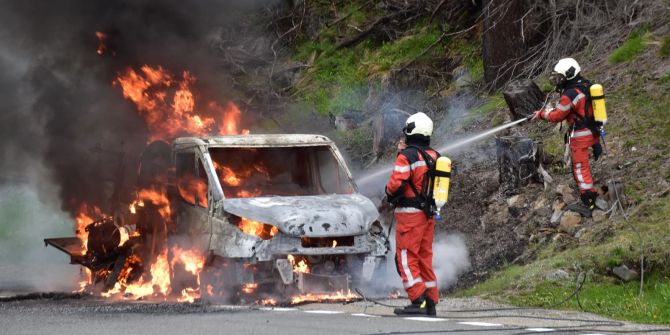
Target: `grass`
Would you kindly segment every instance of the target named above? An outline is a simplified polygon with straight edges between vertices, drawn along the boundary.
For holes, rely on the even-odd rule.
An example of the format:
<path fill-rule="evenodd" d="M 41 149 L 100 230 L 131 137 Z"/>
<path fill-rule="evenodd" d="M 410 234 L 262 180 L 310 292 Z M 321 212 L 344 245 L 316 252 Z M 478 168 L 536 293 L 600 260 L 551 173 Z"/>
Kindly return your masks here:
<path fill-rule="evenodd" d="M 646 323 L 670 324 L 670 309 L 665 306 L 670 306 L 670 277 L 656 274 L 646 279 L 646 293 L 638 297 L 639 282 L 631 282 L 623 284 L 606 282 L 593 282 L 588 278 L 580 291 L 580 300 L 585 311 L 608 316 L 617 319 Z M 574 292 L 576 284 L 570 281 L 557 283 L 544 281 L 525 294 L 509 296 L 509 300 L 512 304 L 539 307 L 544 307 L 553 305 L 566 299 Z M 580 309 L 576 299 L 571 299 L 559 308 Z"/>
<path fill-rule="evenodd" d="M 441 38 L 442 30 L 439 25 L 430 23 L 426 20 L 420 20 L 400 37 L 390 41 L 378 42 L 367 39 L 352 47 L 336 49 L 336 43 L 344 37 L 352 34 L 352 26 L 361 27 L 370 22 L 375 15 L 375 9 L 361 10 L 355 1 L 339 8 L 339 16 L 348 15 L 347 19 L 336 25 L 324 28 L 319 32 L 317 40 L 304 39 L 303 43 L 298 43 L 294 55 L 294 59 L 312 65 L 309 69 L 303 73 L 303 79 L 294 89 L 294 94 L 305 103 L 314 107 L 317 112 L 322 115 L 332 114 L 336 115 L 345 111 L 361 109 L 367 96 L 369 85 L 377 85 L 391 74 L 392 70 L 401 68 L 405 64 L 412 61 L 414 67 L 433 66 L 432 62 L 436 57 L 441 58 L 447 56 L 459 59 L 475 81 L 482 79 L 484 70 L 480 44 L 475 41 L 442 39 L 438 44 L 432 45 Z M 432 44 L 431 50 L 422 55 Z"/>
<path fill-rule="evenodd" d="M 665 36 L 661 42 L 661 45 L 659 51 L 660 56 L 663 58 L 670 56 L 670 36 Z"/>
<path fill-rule="evenodd" d="M 645 38 L 645 34 L 649 31 L 646 29 L 641 29 L 634 32 L 628 37 L 624 43 L 612 52 L 609 57 L 609 63 L 616 64 L 630 61 L 642 53 L 646 49 Z"/>
<path fill-rule="evenodd" d="M 558 251 L 557 245 L 542 246 L 537 260 L 525 266 L 511 265 L 495 274 L 488 280 L 458 293 L 459 296 L 479 295 L 503 302 L 524 306 L 548 307 L 568 297 L 575 289 L 574 281 L 552 282 L 545 280 L 545 275 L 557 268 L 572 272 L 573 276 L 582 271 L 589 273 L 588 279 L 580 293 L 582 303 L 587 311 L 618 319 L 649 323 L 670 324 L 670 278 L 668 274 L 669 265 L 664 251 L 670 243 L 670 236 L 667 231 L 670 203 L 660 200 L 642 205 L 630 224 L 638 226 L 645 241 L 645 256 L 647 265 L 652 271 L 647 270 L 643 296 L 638 297 L 639 282 L 635 281 L 623 284 L 609 274 L 609 268 L 623 264 L 634 267 L 639 257 L 637 235 L 619 219 L 614 225 L 617 233 L 600 242 L 609 229 L 605 227 L 586 234 L 586 242 L 563 251 Z M 573 300 L 556 308 L 579 309 L 577 302 Z"/>

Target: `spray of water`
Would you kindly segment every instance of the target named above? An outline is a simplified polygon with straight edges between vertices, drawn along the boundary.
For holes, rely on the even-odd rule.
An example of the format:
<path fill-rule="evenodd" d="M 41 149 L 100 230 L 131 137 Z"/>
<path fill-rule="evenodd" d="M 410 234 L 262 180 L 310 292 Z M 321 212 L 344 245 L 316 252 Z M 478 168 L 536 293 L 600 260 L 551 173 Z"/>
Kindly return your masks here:
<path fill-rule="evenodd" d="M 500 126 L 485 131 L 456 141 L 442 146 L 435 149 L 442 154 L 447 154 L 476 141 L 483 139 L 503 130 L 504 130 L 528 120 L 523 118 L 518 120 L 504 124 Z M 367 184 L 377 180 L 379 177 L 388 176 L 392 168 L 390 165 L 389 167 L 383 168 L 372 173 L 364 176 L 358 179 L 357 182 L 359 186 Z"/>

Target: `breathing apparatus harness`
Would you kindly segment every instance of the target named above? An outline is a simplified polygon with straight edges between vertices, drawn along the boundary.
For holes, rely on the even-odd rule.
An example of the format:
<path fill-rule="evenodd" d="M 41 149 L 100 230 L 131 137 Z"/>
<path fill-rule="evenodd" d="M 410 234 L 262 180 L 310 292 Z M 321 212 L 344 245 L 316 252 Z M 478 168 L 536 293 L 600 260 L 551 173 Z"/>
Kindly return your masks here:
<path fill-rule="evenodd" d="M 451 172 L 440 171 L 436 169 L 436 159 L 442 156 L 436 151 L 437 158 L 435 159 L 425 151 L 427 147 L 423 147 L 415 145 L 408 145 L 401 153 L 407 157 L 413 156 L 413 151 L 425 161 L 428 170 L 423 177 L 421 191 L 417 190 L 415 186 L 409 178 L 403 181 L 397 191 L 388 195 L 388 201 L 395 207 L 412 207 L 422 210 L 428 218 L 433 217 L 438 210 L 433 194 L 434 181 L 436 177 L 450 177 Z M 409 186 L 415 197 L 406 197 L 403 193 L 405 186 Z"/>
<path fill-rule="evenodd" d="M 604 138 L 606 134 L 603 128 L 604 123 L 596 120 L 595 113 L 595 109 L 593 105 L 593 100 L 598 99 L 604 99 L 604 95 L 594 96 L 591 93 L 593 84 L 590 81 L 580 77 L 579 77 L 563 82 L 556 86 L 556 91 L 563 95 L 564 95 L 567 90 L 573 89 L 585 95 L 584 116 L 579 115 L 577 112 L 571 112 L 574 118 L 574 122 L 565 137 L 565 143 L 569 144 L 571 138 L 570 134 L 574 133 L 577 129 L 581 129 L 585 128 L 590 130 L 594 138 L 602 137 L 604 144 Z M 593 147 L 595 160 L 598 160 L 603 151 L 599 143 L 593 144 Z"/>

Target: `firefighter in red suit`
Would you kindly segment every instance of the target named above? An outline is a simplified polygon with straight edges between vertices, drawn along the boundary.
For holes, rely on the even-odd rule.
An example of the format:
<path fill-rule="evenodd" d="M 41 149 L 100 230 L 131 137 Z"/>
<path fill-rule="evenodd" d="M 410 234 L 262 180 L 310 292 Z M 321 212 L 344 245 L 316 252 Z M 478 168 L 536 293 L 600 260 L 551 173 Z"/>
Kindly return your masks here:
<path fill-rule="evenodd" d="M 421 315 L 436 316 L 435 306 L 439 299 L 439 293 L 436 282 L 436 278 L 432 265 L 432 249 L 435 220 L 431 214 L 427 216 L 420 203 L 424 177 L 429 169 L 423 154 L 430 155 L 429 162 L 438 158 L 437 152 L 429 147 L 433 128 L 433 121 L 425 113 L 417 113 L 410 116 L 407 120 L 403 131 L 405 135 L 405 141 L 398 146 L 399 151 L 391 177 L 386 186 L 387 199 L 395 206 L 394 214 L 396 221 L 396 264 L 404 287 L 412 304 L 402 308 L 395 309 L 394 313 L 400 315 Z"/>
<path fill-rule="evenodd" d="M 602 152 L 602 148 L 599 142 L 599 132 L 593 118 L 593 110 L 589 90 L 589 81 L 580 76 L 580 66 L 573 58 L 566 58 L 560 60 L 555 66 L 551 77 L 561 95 L 558 105 L 552 109 L 547 109 L 535 112 L 534 119 L 541 119 L 556 123 L 566 120 L 569 125 L 566 140 L 569 145 L 572 161 L 573 175 L 580 192 L 581 203 L 572 204 L 568 207 L 586 216 L 591 216 L 591 212 L 595 207 L 595 202 L 598 195 L 594 187 L 589 161 L 589 147 L 593 147 L 594 159 L 598 159 Z"/>

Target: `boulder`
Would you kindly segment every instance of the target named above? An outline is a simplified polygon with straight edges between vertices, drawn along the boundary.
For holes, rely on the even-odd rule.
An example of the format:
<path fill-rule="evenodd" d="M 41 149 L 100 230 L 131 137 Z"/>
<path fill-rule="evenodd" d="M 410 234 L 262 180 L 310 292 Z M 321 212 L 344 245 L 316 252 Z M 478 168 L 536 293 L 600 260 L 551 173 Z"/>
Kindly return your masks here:
<path fill-rule="evenodd" d="M 467 68 L 463 66 L 459 66 L 452 71 L 452 75 L 454 79 L 454 86 L 458 88 L 462 88 L 464 87 L 471 86 L 473 82 L 472 76 L 470 72 Z"/>
<path fill-rule="evenodd" d="M 568 234 L 573 234 L 579 227 L 581 223 L 581 215 L 578 213 L 570 211 L 565 211 L 561 217 L 560 222 L 558 227 L 558 231 Z"/>
<path fill-rule="evenodd" d="M 556 227 L 559 223 L 561 219 L 562 213 L 563 215 L 563 210 L 559 209 L 555 209 L 550 219 L 550 223 L 552 227 Z"/>
<path fill-rule="evenodd" d="M 622 265 L 617 267 L 616 267 L 612 270 L 615 275 L 622 280 L 622 281 L 627 282 L 634 280 L 638 278 L 638 274 L 636 271 L 629 269 L 626 265 Z"/>
<path fill-rule="evenodd" d="M 523 207 L 523 205 L 524 205 L 520 195 L 514 195 L 506 200 L 508 207 Z"/>
<path fill-rule="evenodd" d="M 554 211 L 559 210 L 563 210 L 566 206 L 567 205 L 563 202 L 559 200 L 557 200 L 552 204 L 552 208 Z"/>
<path fill-rule="evenodd" d="M 566 281 L 570 279 L 570 277 L 569 273 L 561 269 L 557 269 L 546 275 L 545 278 L 547 281 L 556 282 L 562 281 Z"/>
<path fill-rule="evenodd" d="M 576 197 L 574 195 L 573 191 L 568 185 L 564 184 L 559 184 L 556 189 L 556 193 L 560 195 L 562 198 L 564 203 L 569 204 L 570 204 L 576 201 Z"/>
<path fill-rule="evenodd" d="M 542 198 L 537 199 L 532 205 L 532 209 L 537 211 L 538 210 L 545 208 L 547 206 L 547 202 L 546 199 Z"/>
<path fill-rule="evenodd" d="M 592 217 L 594 222 L 596 223 L 605 221 L 607 218 L 607 216 L 605 212 L 597 209 L 592 212 Z"/>

